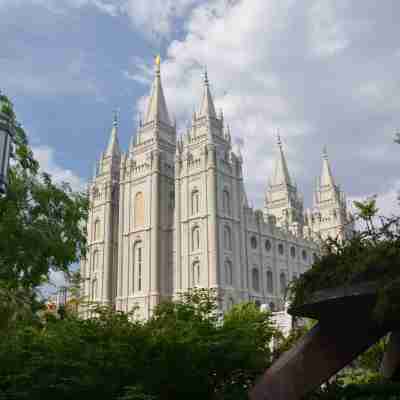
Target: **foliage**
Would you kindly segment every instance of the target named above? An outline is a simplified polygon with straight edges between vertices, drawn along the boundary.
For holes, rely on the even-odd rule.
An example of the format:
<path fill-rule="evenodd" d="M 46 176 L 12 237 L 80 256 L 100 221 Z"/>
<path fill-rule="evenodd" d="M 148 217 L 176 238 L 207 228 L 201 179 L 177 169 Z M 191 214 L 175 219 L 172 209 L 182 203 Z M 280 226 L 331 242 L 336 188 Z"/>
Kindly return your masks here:
<path fill-rule="evenodd" d="M 306 272 L 291 284 L 290 289 L 292 307 L 300 305 L 310 300 L 316 291 L 323 289 L 349 285 L 365 282 L 377 282 L 379 289 L 378 298 L 375 310 L 376 318 L 384 318 L 390 315 L 396 315 L 400 310 L 400 241 L 399 218 L 377 217 L 376 198 L 371 198 L 364 202 L 355 202 L 355 206 L 359 209 L 357 218 L 366 225 L 366 229 L 359 232 L 355 232 L 352 238 L 343 242 L 336 239 L 328 239 L 325 244 L 323 255 L 316 259 L 311 269 Z M 376 222 L 378 218 L 378 227 Z"/>
<path fill-rule="evenodd" d="M 49 278 L 50 270 L 62 271 L 68 273 L 70 265 L 78 260 L 85 252 L 86 240 L 82 222 L 87 218 L 88 204 L 85 194 L 73 192 L 67 182 L 60 185 L 54 184 L 49 174 L 39 171 L 39 163 L 35 160 L 24 130 L 18 123 L 13 111 L 11 115 L 15 134 L 14 139 L 14 150 L 11 157 L 11 166 L 9 170 L 9 184 L 6 196 L 0 198 L 0 271 L 0 282 L 9 288 L 17 290 L 34 290 Z M 3 109 L 11 106 L 6 96 L 1 95 L 2 99 Z"/>
<path fill-rule="evenodd" d="M 33 326 L 27 323 L 19 326 L 14 335 L 8 335 L 0 343 L 0 398 L 15 399 L 73 399 L 85 398 L 130 400 L 181 399 L 246 399 L 248 387 L 271 363 L 271 354 L 267 344 L 275 332 L 266 313 L 259 311 L 253 303 L 238 305 L 232 308 L 222 323 L 218 323 L 215 312 L 218 299 L 214 293 L 203 290 L 193 290 L 175 301 L 161 303 L 147 322 L 141 322 L 129 315 L 104 307 L 98 307 L 91 318 L 84 320 L 68 313 L 63 320 L 49 316 L 41 326 Z"/>
<path fill-rule="evenodd" d="M 344 385 L 340 382 L 336 382 L 326 385 L 322 388 L 304 397 L 304 400 L 400 400 L 400 384 L 382 381 L 378 382 L 365 384 L 356 384 Z"/>

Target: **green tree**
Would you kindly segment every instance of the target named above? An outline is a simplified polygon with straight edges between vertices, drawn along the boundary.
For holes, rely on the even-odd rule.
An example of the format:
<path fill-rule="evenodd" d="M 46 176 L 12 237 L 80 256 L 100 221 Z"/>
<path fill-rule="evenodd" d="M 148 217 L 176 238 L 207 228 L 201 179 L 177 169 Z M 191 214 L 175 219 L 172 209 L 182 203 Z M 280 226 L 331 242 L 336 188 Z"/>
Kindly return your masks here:
<path fill-rule="evenodd" d="M 35 159 L 29 145 L 25 131 L 18 122 L 14 113 L 11 102 L 5 96 L 1 95 L 2 104 L 6 104 L 15 132 L 13 151 L 11 158 L 11 166 L 9 170 L 9 183 L 6 195 L 0 198 L 0 267 L 0 289 L 4 296 L 11 296 L 16 293 L 24 293 L 23 298 L 29 298 L 32 306 L 36 297 L 32 295 L 38 287 L 49 280 L 50 271 L 62 271 L 68 274 L 70 265 L 76 262 L 85 254 L 86 242 L 85 221 L 87 217 L 88 205 L 86 195 L 74 192 L 66 182 L 59 185 L 53 183 L 50 175 L 40 171 L 38 163 Z"/>
<path fill-rule="evenodd" d="M 150 321 L 142 322 L 130 315 L 114 311 L 108 307 L 98 307 L 93 318 L 83 320 L 69 314 L 62 320 L 50 317 L 44 326 L 19 325 L 14 334 L 6 336 L 0 343 L 0 398 L 16 399 L 72 399 L 95 398 L 99 400 L 155 399 L 159 400 L 216 399 L 246 400 L 248 387 L 272 362 L 268 343 L 274 332 L 268 314 L 260 312 L 254 304 L 237 305 L 227 314 L 223 323 L 218 323 L 215 312 L 218 300 L 213 292 L 198 290 L 186 294 L 176 301 L 168 301 L 159 305 Z"/>

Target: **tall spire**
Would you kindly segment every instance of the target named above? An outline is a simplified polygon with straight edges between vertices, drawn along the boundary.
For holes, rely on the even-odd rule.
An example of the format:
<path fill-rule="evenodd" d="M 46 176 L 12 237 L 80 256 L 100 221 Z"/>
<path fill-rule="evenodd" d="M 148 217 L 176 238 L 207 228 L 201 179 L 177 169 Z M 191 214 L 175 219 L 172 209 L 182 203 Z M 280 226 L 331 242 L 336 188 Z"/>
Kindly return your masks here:
<path fill-rule="evenodd" d="M 216 119 L 217 118 L 213 101 L 209 86 L 209 83 L 207 74 L 207 70 L 205 70 L 204 75 L 204 82 L 203 95 L 200 107 L 200 109 L 198 117 L 208 117 Z"/>
<path fill-rule="evenodd" d="M 282 145 L 279 133 L 277 134 L 278 154 L 277 159 L 276 159 L 274 172 L 271 181 L 271 186 L 280 185 L 291 185 L 291 181 L 285 157 L 283 152 Z"/>
<path fill-rule="evenodd" d="M 113 124 L 109 141 L 105 155 L 105 156 L 109 156 L 120 155 L 120 149 L 118 139 L 118 112 L 114 110 L 113 123 Z"/>
<path fill-rule="evenodd" d="M 323 186 L 330 186 L 334 187 L 335 185 L 333 176 L 331 170 L 328 158 L 326 146 L 324 146 L 323 151 L 323 160 L 322 171 L 320 179 L 320 185 Z"/>
<path fill-rule="evenodd" d="M 161 83 L 160 70 L 160 56 L 157 56 L 155 60 L 155 75 L 145 117 L 144 124 L 151 122 L 161 122 L 171 127 L 171 124 Z"/>

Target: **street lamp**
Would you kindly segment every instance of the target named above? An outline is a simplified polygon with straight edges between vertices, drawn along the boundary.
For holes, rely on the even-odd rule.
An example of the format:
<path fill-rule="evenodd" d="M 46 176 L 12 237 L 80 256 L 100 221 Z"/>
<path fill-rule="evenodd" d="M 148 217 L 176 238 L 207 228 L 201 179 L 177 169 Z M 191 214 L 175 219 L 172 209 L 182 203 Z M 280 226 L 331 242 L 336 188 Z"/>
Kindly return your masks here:
<path fill-rule="evenodd" d="M 14 134 L 14 114 L 12 104 L 8 99 L 8 98 L 0 93 L 0 194 L 5 193 L 7 185 L 7 179 L 9 163 L 11 142 Z"/>

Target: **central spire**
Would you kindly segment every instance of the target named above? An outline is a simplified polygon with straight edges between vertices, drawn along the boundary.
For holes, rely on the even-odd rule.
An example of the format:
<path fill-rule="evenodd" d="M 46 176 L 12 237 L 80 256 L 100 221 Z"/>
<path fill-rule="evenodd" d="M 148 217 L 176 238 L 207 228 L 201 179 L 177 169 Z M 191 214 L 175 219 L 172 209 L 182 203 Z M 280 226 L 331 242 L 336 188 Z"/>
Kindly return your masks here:
<path fill-rule="evenodd" d="M 291 181 L 286 161 L 282 147 L 281 138 L 278 132 L 277 138 L 278 150 L 278 155 L 275 164 L 275 168 L 273 176 L 271 182 L 271 186 L 280 185 L 284 184 L 285 185 L 291 185 Z"/>
<path fill-rule="evenodd" d="M 171 126 L 171 124 L 161 83 L 160 68 L 160 56 L 158 55 L 155 60 L 155 75 L 145 117 L 144 124 L 152 122 L 161 122 L 168 126 Z"/>
<path fill-rule="evenodd" d="M 198 117 L 207 117 L 216 119 L 217 118 L 213 101 L 209 86 L 207 71 L 205 69 L 204 76 L 204 84 L 203 95 L 200 107 L 200 109 Z"/>

